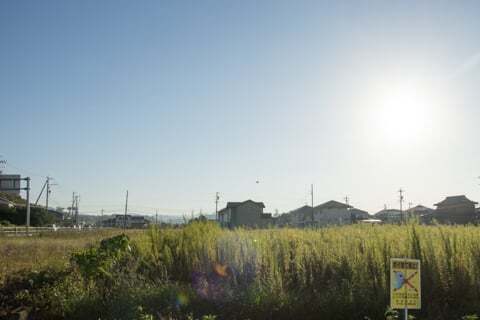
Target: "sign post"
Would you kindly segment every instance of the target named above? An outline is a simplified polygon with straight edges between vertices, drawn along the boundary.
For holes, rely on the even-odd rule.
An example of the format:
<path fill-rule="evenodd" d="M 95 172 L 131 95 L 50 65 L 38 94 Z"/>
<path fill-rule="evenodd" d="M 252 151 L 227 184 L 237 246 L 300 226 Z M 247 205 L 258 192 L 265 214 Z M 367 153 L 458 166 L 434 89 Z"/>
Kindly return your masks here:
<path fill-rule="evenodd" d="M 391 309 L 405 309 L 405 320 L 408 320 L 408 309 L 421 309 L 421 283 L 420 264 L 420 260 L 401 258 L 392 258 L 390 261 L 390 287 Z"/>

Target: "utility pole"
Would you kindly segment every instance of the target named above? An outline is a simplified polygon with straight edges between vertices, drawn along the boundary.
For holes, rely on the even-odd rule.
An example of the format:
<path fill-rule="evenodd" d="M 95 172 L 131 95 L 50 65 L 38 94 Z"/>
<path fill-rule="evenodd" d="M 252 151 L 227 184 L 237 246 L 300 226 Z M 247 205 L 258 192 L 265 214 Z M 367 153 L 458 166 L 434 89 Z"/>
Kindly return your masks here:
<path fill-rule="evenodd" d="M 103 220 L 104 210 L 102 207 L 101 211 L 101 215 L 100 226 L 99 224 L 100 228 L 103 224 Z"/>
<path fill-rule="evenodd" d="M 218 203 L 220 198 L 219 196 L 219 192 L 216 192 L 215 201 L 215 205 L 216 205 L 215 209 L 216 221 L 218 221 L 219 220 L 218 215 Z"/>
<path fill-rule="evenodd" d="M 79 207 L 80 195 L 75 195 L 75 220 L 77 225 L 79 225 Z"/>
<path fill-rule="evenodd" d="M 344 201 L 345 199 L 345 203 L 347 206 L 347 210 L 350 211 L 349 208 L 350 210 L 349 200 L 350 200 L 348 196 L 349 195 L 345 196 Z M 350 212 L 350 217 L 352 225 L 353 224 L 355 220 L 355 218 L 352 212 Z"/>
<path fill-rule="evenodd" d="M 46 183 L 44 183 L 40 192 L 35 202 L 35 205 L 37 205 L 42 195 L 44 190 L 45 190 L 47 183 L 47 181 L 44 182 Z"/>
<path fill-rule="evenodd" d="M 158 209 L 156 209 L 155 221 L 155 225 L 158 225 Z"/>
<path fill-rule="evenodd" d="M 26 177 L 28 178 L 25 178 L 27 184 L 26 191 L 26 213 L 26 225 L 27 233 L 28 235 L 28 230 L 30 226 L 30 177 Z"/>
<path fill-rule="evenodd" d="M 71 222 L 76 223 L 76 221 L 74 219 L 75 210 L 74 212 L 75 198 L 75 192 L 72 192 L 72 201 L 71 205 L 69 209 L 69 218 L 73 221 Z"/>
<path fill-rule="evenodd" d="M 46 179 L 46 211 L 48 214 L 49 193 L 50 195 L 50 177 L 47 176 Z"/>
<path fill-rule="evenodd" d="M 314 224 L 314 191 L 313 187 L 314 188 L 313 184 L 311 184 L 311 199 L 312 215 L 312 227 Z"/>
<path fill-rule="evenodd" d="M 126 192 L 125 208 L 124 221 L 124 226 L 123 228 L 125 231 L 126 227 L 127 220 L 128 204 L 128 189 Z"/>
<path fill-rule="evenodd" d="M 399 193 L 400 212 L 401 217 L 404 223 L 406 222 L 406 220 L 403 213 L 403 208 L 404 194 L 403 196 L 404 190 L 401 189 L 403 188 L 400 188 Z"/>

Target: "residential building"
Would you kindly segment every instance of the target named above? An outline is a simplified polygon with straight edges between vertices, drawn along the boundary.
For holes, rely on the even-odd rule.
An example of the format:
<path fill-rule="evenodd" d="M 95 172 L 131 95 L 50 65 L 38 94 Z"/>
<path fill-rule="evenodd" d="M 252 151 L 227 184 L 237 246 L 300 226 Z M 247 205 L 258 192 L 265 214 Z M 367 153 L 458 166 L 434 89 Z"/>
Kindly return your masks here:
<path fill-rule="evenodd" d="M 221 226 L 233 228 L 238 227 L 265 227 L 273 223 L 273 219 L 271 214 L 264 214 L 262 210 L 266 207 L 263 202 L 256 202 L 252 200 L 248 200 L 241 202 L 228 202 L 225 208 L 218 212 L 218 219 Z"/>
<path fill-rule="evenodd" d="M 405 211 L 407 213 L 407 217 L 419 217 L 426 216 L 432 214 L 435 210 L 422 205 L 417 205 L 417 206 L 410 208 Z"/>
<path fill-rule="evenodd" d="M 473 223 L 477 223 L 478 221 L 477 209 L 474 207 L 479 203 L 469 200 L 464 194 L 459 196 L 448 196 L 442 201 L 434 205 L 437 207 L 433 214 L 433 219 L 434 219 L 441 223 L 462 224 Z"/>
<path fill-rule="evenodd" d="M 426 223 L 430 222 L 432 220 L 433 214 L 435 210 L 422 205 L 417 205 L 417 206 L 407 209 L 405 212 L 407 218 L 413 218 L 418 219 L 419 222 Z"/>
<path fill-rule="evenodd" d="M 344 224 L 348 224 L 352 223 L 352 216 L 350 211 L 353 207 L 347 204 L 343 203 L 333 200 L 332 200 L 314 207 L 313 212 L 314 215 L 313 220 L 314 220 L 313 224 L 317 226 L 332 225 Z"/>
<path fill-rule="evenodd" d="M 281 226 L 304 227 L 312 224 L 313 220 L 312 215 L 313 217 L 313 211 L 311 206 L 305 205 L 280 216 L 277 221 L 277 226 Z"/>
<path fill-rule="evenodd" d="M 149 226 L 150 221 L 143 216 L 131 215 L 126 215 L 126 221 L 125 219 L 125 215 L 121 214 L 115 214 L 110 218 L 102 221 L 101 223 L 102 227 L 124 228 L 124 226 L 127 228 L 145 228 Z"/>
<path fill-rule="evenodd" d="M 434 210 L 425 206 L 421 205 L 416 206 L 403 211 L 396 209 L 385 209 L 378 212 L 374 215 L 375 219 L 379 219 L 386 223 L 399 223 L 405 220 L 405 219 L 416 218 L 420 219 L 420 221 L 425 222 L 428 217 L 432 214 Z"/>
<path fill-rule="evenodd" d="M 400 210 L 396 209 L 383 209 L 375 214 L 373 218 L 378 219 L 386 223 L 400 223 L 404 219 L 404 215 Z"/>
<path fill-rule="evenodd" d="M 277 221 L 278 226 L 306 227 L 311 226 L 321 226 L 330 225 L 348 224 L 371 217 L 368 212 L 358 209 L 346 204 L 332 200 L 331 200 L 313 208 L 310 206 L 306 205 L 291 211 L 279 217 Z"/>
<path fill-rule="evenodd" d="M 361 210 L 356 208 L 351 208 L 349 212 L 350 212 L 351 219 L 354 223 L 359 221 L 366 220 L 370 219 L 371 218 L 370 214 L 366 211 Z"/>
<path fill-rule="evenodd" d="M 17 174 L 0 174 L 0 192 L 2 192 L 14 195 L 20 196 L 21 178 L 21 176 Z"/>

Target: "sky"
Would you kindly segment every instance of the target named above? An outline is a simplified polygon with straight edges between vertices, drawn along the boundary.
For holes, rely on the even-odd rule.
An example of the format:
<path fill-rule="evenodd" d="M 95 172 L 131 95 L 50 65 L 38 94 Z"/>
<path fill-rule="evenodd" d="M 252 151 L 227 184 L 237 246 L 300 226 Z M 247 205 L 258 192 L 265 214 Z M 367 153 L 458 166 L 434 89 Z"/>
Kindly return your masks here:
<path fill-rule="evenodd" d="M 80 194 L 80 212 L 122 212 L 127 188 L 129 192 L 129 207 L 131 212 L 172 214 L 209 213 L 215 210 L 215 192 L 220 192 L 219 208 L 228 201 L 263 200 L 267 212 L 287 212 L 310 202 L 310 185 L 314 184 L 314 204 L 349 197 L 351 205 L 375 213 L 384 207 L 399 208 L 398 189 L 405 189 L 405 203 L 432 205 L 447 196 L 463 194 L 480 202 L 480 149 L 478 144 L 480 111 L 480 1 L 263 1 L 0 1 L 0 156 L 8 162 L 3 171 L 32 177 L 32 196 L 35 200 L 47 175 L 53 177 L 51 205 L 67 207 L 74 191 Z"/>

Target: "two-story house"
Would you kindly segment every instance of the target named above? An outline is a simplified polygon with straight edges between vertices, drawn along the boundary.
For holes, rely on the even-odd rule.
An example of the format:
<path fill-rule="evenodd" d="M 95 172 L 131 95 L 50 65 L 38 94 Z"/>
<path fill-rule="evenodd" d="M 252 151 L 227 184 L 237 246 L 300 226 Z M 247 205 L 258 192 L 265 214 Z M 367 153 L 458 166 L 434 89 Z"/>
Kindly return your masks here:
<path fill-rule="evenodd" d="M 218 219 L 221 226 L 233 228 L 238 227 L 265 227 L 273 223 L 272 215 L 263 213 L 265 206 L 263 202 L 256 202 L 251 200 L 247 200 L 242 202 L 228 202 L 225 208 L 218 212 Z"/>
<path fill-rule="evenodd" d="M 350 211 L 353 207 L 347 204 L 343 203 L 333 200 L 332 200 L 316 206 L 313 210 L 313 224 L 317 226 L 348 224 L 352 223 L 352 215 Z"/>
<path fill-rule="evenodd" d="M 374 214 L 374 218 L 386 223 L 401 223 L 405 218 L 405 213 L 397 209 L 386 209 L 386 208 Z"/>
<path fill-rule="evenodd" d="M 313 219 L 313 211 L 311 206 L 306 205 L 291 211 L 283 215 L 279 218 L 279 222 L 281 222 L 276 225 L 283 226 L 300 227 L 304 227 L 312 225 Z"/>
<path fill-rule="evenodd" d="M 437 207 L 432 215 L 434 219 L 441 223 L 463 224 L 472 223 L 478 223 L 478 218 L 475 206 L 479 203 L 469 200 L 464 194 L 459 196 L 450 196 L 435 205 Z"/>

